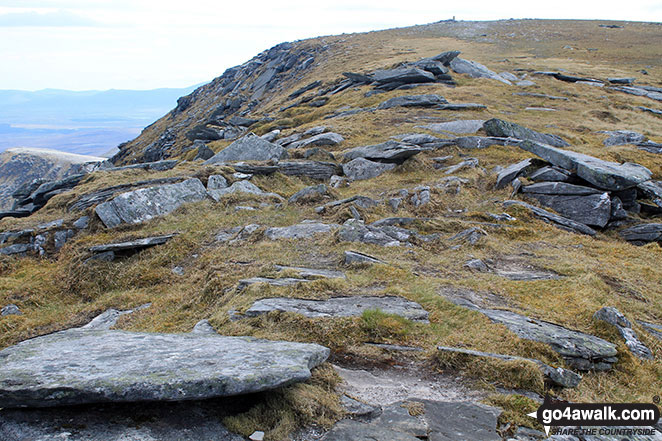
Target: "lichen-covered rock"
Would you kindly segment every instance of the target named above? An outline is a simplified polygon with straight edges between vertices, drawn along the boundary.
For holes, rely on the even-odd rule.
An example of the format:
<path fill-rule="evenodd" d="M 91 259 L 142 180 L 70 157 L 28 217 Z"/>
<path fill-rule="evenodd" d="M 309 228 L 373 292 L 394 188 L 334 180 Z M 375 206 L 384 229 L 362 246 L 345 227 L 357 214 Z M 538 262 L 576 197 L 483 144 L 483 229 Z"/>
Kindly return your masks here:
<path fill-rule="evenodd" d="M 377 109 L 389 109 L 395 107 L 433 107 L 442 104 L 446 104 L 449 102 L 439 95 L 431 94 L 426 94 L 424 95 L 406 95 L 389 99 L 378 105 Z"/>
<path fill-rule="evenodd" d="M 319 345 L 263 340 L 247 337 L 230 337 L 208 334 L 156 334 L 100 330 L 72 329 L 28 340 L 0 351 L 2 366 L 0 373 L 0 407 L 44 407 L 106 402 L 163 401 L 193 400 L 258 392 L 306 380 L 310 377 L 312 368 L 326 360 L 330 350 Z"/>
<path fill-rule="evenodd" d="M 97 206 L 94 211 L 107 228 L 112 228 L 124 224 L 138 224 L 159 216 L 165 215 L 170 213 L 185 203 L 198 202 L 207 198 L 207 192 L 199 179 L 193 178 L 179 183 L 145 188 L 121 194 L 112 199 Z"/>
<path fill-rule="evenodd" d="M 312 237 L 317 234 L 327 234 L 340 226 L 336 224 L 326 224 L 314 221 L 303 221 L 301 223 L 285 227 L 272 227 L 265 230 L 265 237 L 271 240 L 286 239 L 303 239 Z"/>
<path fill-rule="evenodd" d="M 291 298 L 269 298 L 256 301 L 246 312 L 246 316 L 253 317 L 273 311 L 285 311 L 298 313 L 310 318 L 333 317 L 342 317 L 361 316 L 365 311 L 377 309 L 385 313 L 398 315 L 413 321 L 428 322 L 428 313 L 419 304 L 401 297 L 391 296 L 380 297 L 374 296 L 354 296 L 352 297 L 336 297 L 325 300 L 314 300 Z"/>
<path fill-rule="evenodd" d="M 636 245 L 642 245 L 651 242 L 662 242 L 662 223 L 650 223 L 646 224 L 639 224 L 621 231 L 619 234 L 623 239 Z"/>
<path fill-rule="evenodd" d="M 269 142 L 250 132 L 249 134 L 237 140 L 205 162 L 205 164 L 214 164 L 238 161 L 265 161 L 282 159 L 287 157 L 287 152 L 283 147 Z"/>
<path fill-rule="evenodd" d="M 474 78 L 487 78 L 496 80 L 506 84 L 511 85 L 511 82 L 492 71 L 483 65 L 474 61 L 466 60 L 456 57 L 450 62 L 450 67 L 455 73 L 466 74 Z"/>
<path fill-rule="evenodd" d="M 361 157 L 354 159 L 343 165 L 343 172 L 350 180 L 365 180 L 374 178 L 386 172 L 395 168 L 398 164 L 388 163 L 383 163 L 371 161 Z"/>
<path fill-rule="evenodd" d="M 569 365 L 580 370 L 609 370 L 617 360 L 617 351 L 615 345 L 598 337 L 565 328 L 556 324 L 530 318 L 510 311 L 489 309 L 477 309 L 493 321 L 504 325 L 521 338 L 546 343 L 563 357 Z"/>

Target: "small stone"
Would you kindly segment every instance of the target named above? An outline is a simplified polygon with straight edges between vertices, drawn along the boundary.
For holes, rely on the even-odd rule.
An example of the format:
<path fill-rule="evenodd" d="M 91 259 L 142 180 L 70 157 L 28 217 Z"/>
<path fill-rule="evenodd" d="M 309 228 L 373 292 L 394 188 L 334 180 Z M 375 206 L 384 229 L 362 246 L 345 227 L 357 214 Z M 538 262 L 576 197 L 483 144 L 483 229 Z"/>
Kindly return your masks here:
<path fill-rule="evenodd" d="M 172 273 L 178 276 L 183 276 L 185 273 L 184 268 L 180 266 L 177 266 L 172 269 Z"/>
<path fill-rule="evenodd" d="M 20 310 L 18 306 L 14 304 L 10 304 L 5 306 L 0 310 L 0 316 L 15 315 L 21 315 L 23 314 Z"/>
<path fill-rule="evenodd" d="M 220 175 L 212 175 L 208 177 L 207 190 L 215 190 L 227 188 L 229 184 L 228 183 L 224 176 Z"/>
<path fill-rule="evenodd" d="M 248 437 L 252 441 L 263 441 L 264 439 L 265 433 L 262 431 L 256 431 Z"/>

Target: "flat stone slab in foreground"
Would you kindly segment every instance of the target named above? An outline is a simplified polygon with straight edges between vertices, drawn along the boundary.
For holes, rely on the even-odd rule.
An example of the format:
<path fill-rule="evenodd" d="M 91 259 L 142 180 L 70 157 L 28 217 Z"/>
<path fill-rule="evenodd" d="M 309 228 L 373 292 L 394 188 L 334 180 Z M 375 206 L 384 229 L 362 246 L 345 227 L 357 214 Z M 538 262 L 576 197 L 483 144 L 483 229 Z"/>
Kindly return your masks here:
<path fill-rule="evenodd" d="M 398 315 L 413 321 L 428 322 L 428 313 L 419 304 L 400 297 L 392 296 L 379 297 L 375 296 L 356 296 L 352 297 L 337 297 L 324 300 L 314 300 L 290 298 L 269 298 L 256 301 L 244 314 L 249 317 L 253 317 L 273 311 L 295 312 L 311 318 L 330 317 L 343 317 L 360 316 L 365 311 L 378 309 L 385 313 Z"/>
<path fill-rule="evenodd" d="M 25 341 L 0 351 L 0 407 L 44 407 L 109 402 L 164 401 L 192 400 L 244 394 L 267 390 L 307 380 L 311 375 L 310 369 L 326 361 L 330 349 L 314 344 L 262 340 L 248 337 L 231 337 L 209 334 L 164 334 L 98 330 L 72 329 Z"/>

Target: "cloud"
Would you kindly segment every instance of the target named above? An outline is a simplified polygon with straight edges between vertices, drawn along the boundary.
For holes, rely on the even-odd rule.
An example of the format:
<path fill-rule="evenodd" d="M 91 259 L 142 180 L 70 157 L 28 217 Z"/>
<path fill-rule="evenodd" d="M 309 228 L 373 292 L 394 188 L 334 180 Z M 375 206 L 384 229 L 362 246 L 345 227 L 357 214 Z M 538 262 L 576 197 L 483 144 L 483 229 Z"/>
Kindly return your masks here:
<path fill-rule="evenodd" d="M 0 15 L 0 27 L 83 27 L 100 26 L 99 22 L 87 18 L 68 11 L 60 11 L 40 13 L 33 11 L 28 12 L 19 12 L 3 14 Z"/>

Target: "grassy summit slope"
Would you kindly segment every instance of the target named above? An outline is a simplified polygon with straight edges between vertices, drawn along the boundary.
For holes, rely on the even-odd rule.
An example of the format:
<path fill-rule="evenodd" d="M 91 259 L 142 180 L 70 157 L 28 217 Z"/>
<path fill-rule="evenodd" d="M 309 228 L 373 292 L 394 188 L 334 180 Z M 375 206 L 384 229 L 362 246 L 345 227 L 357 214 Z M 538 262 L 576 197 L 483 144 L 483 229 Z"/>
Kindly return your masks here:
<path fill-rule="evenodd" d="M 332 234 L 301 240 L 266 241 L 260 234 L 267 227 L 292 225 L 308 218 L 339 225 L 353 216 L 346 205 L 318 214 L 313 208 L 320 203 L 271 205 L 254 211 L 235 210 L 236 205 L 257 205 L 264 200 L 253 196 L 231 196 L 218 203 L 207 201 L 183 206 L 172 214 L 138 225 L 107 230 L 97 218 L 53 258 L 0 258 L 0 304 L 17 303 L 25 314 L 0 319 L 0 348 L 34 336 L 82 324 L 107 308 L 128 309 L 151 301 L 153 306 L 120 319 L 119 329 L 153 332 L 188 332 L 198 320 L 208 318 L 219 333 L 322 343 L 332 349 L 334 361 L 366 366 L 410 363 L 363 343 L 378 342 L 420 346 L 425 350 L 411 357 L 431 372 L 449 367 L 434 350 L 441 345 L 536 358 L 554 366 L 565 366 L 562 358 L 545 345 L 524 340 L 478 313 L 453 305 L 443 293 L 473 291 L 496 306 L 595 335 L 618 344 L 619 361 L 611 372 L 587 372 L 578 388 L 551 391 L 566 400 L 605 402 L 649 401 L 662 387 L 662 345 L 634 320 L 662 323 L 662 249 L 657 243 L 636 247 L 620 239 L 614 229 L 598 233 L 594 238 L 563 231 L 518 208 L 507 209 L 517 220 L 497 228 L 487 213 L 503 213 L 502 201 L 510 198 L 511 188 L 496 190 L 494 169 L 534 156 L 514 146 L 495 146 L 479 150 L 464 150 L 454 146 L 419 154 L 388 174 L 331 190 L 335 200 L 358 195 L 387 200 L 403 188 L 431 185 L 431 203 L 418 208 L 406 201 L 396 216 L 430 218 L 415 225 L 420 232 L 440 234 L 441 239 L 411 247 L 390 247 L 342 242 Z M 416 126 L 443 121 L 499 118 L 566 139 L 574 151 L 617 162 L 635 162 L 651 169 L 654 179 L 662 180 L 662 156 L 630 146 L 603 147 L 601 130 L 634 130 L 662 143 L 662 119 L 637 107 L 661 108 L 657 101 L 589 85 L 568 83 L 531 73 L 564 69 L 570 74 L 593 78 L 636 77 L 637 83 L 662 87 L 662 28 L 659 24 L 622 22 L 623 29 L 602 28 L 597 21 L 512 20 L 493 22 L 448 22 L 368 33 L 325 37 L 293 43 L 297 49 L 316 53 L 314 65 L 288 77 L 257 100 L 250 117 L 271 117 L 249 127 L 259 135 L 280 127 L 282 136 L 324 124 L 346 139 L 341 145 L 328 148 L 339 160 L 344 149 L 387 141 L 392 136 L 410 133 L 432 133 Z M 91 173 L 73 191 L 55 196 L 40 212 L 28 218 L 0 220 L 0 230 L 16 229 L 63 217 L 73 220 L 81 215 L 66 210 L 78 196 L 109 185 L 174 176 L 197 176 L 205 183 L 209 175 L 222 174 L 232 181 L 231 169 L 192 162 L 186 132 L 206 121 L 220 103 L 220 86 L 214 82 L 201 88 L 188 108 L 163 116 L 125 147 L 120 163 L 143 160 L 143 151 L 168 129 L 175 133 L 169 155 L 190 160 L 166 172 L 127 171 Z M 303 105 L 280 111 L 300 98 L 287 99 L 292 92 L 317 80 L 329 85 L 340 80 L 343 72 L 367 72 L 434 55 L 447 50 L 460 50 L 464 59 L 480 62 L 496 72 L 528 73 L 535 86 L 523 88 L 453 73 L 457 88 L 436 84 L 364 97 L 370 86 L 349 87 L 317 109 Z M 419 303 L 430 312 L 430 326 L 377 315 L 333 320 L 308 318 L 288 313 L 231 321 L 229 311 L 245 311 L 255 300 L 267 297 L 329 298 L 334 295 L 398 295 Z M 321 372 L 315 386 L 324 391 L 325 401 L 316 408 L 305 386 L 293 387 L 268 405 L 287 404 L 274 415 L 261 409 L 226 423 L 247 434 L 266 427 L 274 440 L 294 427 L 297 418 L 329 424 L 338 413 L 327 372 Z M 375 106 L 390 97 L 436 93 L 453 103 L 473 102 L 487 105 L 487 110 L 458 112 L 445 110 L 397 108 L 324 119 L 338 109 Z M 274 264 L 344 270 L 347 280 L 322 280 L 286 287 L 254 285 L 242 291 L 235 289 L 240 278 L 275 276 Z M 178 232 L 176 239 L 123 260 L 85 264 L 89 246 L 123 239 Z M 615 306 L 632 321 L 635 331 L 657 358 L 645 363 L 632 356 L 616 331 L 591 318 L 601 306 Z M 500 385 L 544 392 L 541 377 L 514 372 L 511 365 L 486 365 L 467 370 L 478 377 L 477 385 L 491 391 Z M 472 258 L 496 262 L 510 267 L 549 270 L 563 277 L 553 280 L 513 281 L 493 273 L 473 272 L 463 265 Z M 458 193 L 434 187 L 445 175 L 433 167 L 433 157 L 453 155 L 452 165 L 467 155 L 479 159 L 479 167 L 453 173 L 468 180 Z M 251 183 L 287 198 L 315 181 L 279 174 L 254 177 Z M 231 245 L 214 240 L 220 229 L 259 223 L 260 229 L 243 242 Z M 376 256 L 388 265 L 343 267 L 342 253 L 349 249 Z M 489 234 L 476 244 L 454 248 L 450 236 L 477 225 Z M 374 208 L 359 210 L 366 223 L 394 215 L 386 203 Z M 528 407 L 517 407 L 509 397 L 495 396 L 492 402 L 514 407 L 507 417 L 520 424 Z M 569 98 L 557 101 L 516 94 L 529 92 Z M 219 140 L 209 144 L 217 153 L 231 141 Z M 557 111 L 527 110 L 527 106 L 552 108 Z M 185 270 L 182 276 L 171 272 L 178 265 Z"/>

